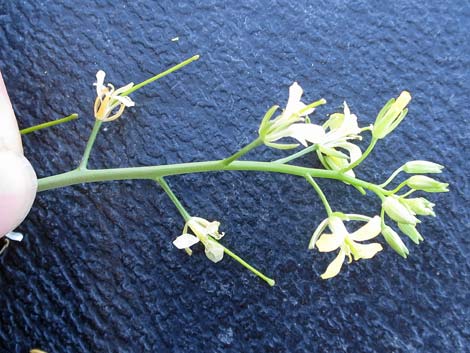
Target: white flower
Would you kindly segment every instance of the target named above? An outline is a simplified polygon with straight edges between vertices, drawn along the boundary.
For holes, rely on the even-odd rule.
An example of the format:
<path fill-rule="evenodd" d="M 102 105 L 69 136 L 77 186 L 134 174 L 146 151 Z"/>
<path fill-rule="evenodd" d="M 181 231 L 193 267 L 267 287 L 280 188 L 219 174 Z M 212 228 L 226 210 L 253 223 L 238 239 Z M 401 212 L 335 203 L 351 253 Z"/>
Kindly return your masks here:
<path fill-rule="evenodd" d="M 324 279 L 332 278 L 340 272 L 346 256 L 348 256 L 349 261 L 363 259 L 370 259 L 383 249 L 379 243 L 360 244 L 360 242 L 375 238 L 381 231 L 381 220 L 379 216 L 369 217 L 352 215 L 347 219 L 354 220 L 359 220 L 363 221 L 367 220 L 366 224 L 353 233 L 349 233 L 346 228 L 342 219 L 338 216 L 334 214 L 323 221 L 317 229 L 313 236 L 309 247 L 312 248 L 315 244 L 320 252 L 330 252 L 339 249 L 338 255 L 330 264 L 321 276 Z M 318 234 L 324 231 L 327 226 L 332 233 L 323 233 L 318 238 Z"/>
<path fill-rule="evenodd" d="M 112 121 L 120 117 L 123 113 L 125 108 L 134 106 L 136 104 L 127 96 L 123 96 L 124 93 L 134 86 L 133 82 L 116 90 L 112 84 L 105 85 L 104 81 L 106 73 L 101 70 L 96 73 L 97 82 L 95 83 L 97 96 L 94 106 L 95 119 L 106 122 Z"/>
<path fill-rule="evenodd" d="M 190 255 L 193 253 L 190 247 L 201 241 L 205 248 L 205 254 L 210 260 L 216 263 L 222 260 L 224 253 L 224 247 L 215 241 L 214 239 L 219 240 L 224 236 L 224 233 L 219 233 L 218 228 L 219 230 L 220 223 L 216 221 L 210 222 L 202 218 L 196 217 L 191 217 L 186 223 L 183 230 L 183 234 L 177 237 L 172 243 L 179 249 L 184 249 Z M 188 234 L 188 227 L 194 234 Z"/>
<path fill-rule="evenodd" d="M 321 126 L 304 122 L 308 115 L 314 112 L 316 106 L 326 103 L 327 102 L 323 99 L 309 105 L 304 104 L 301 100 L 303 90 L 296 81 L 289 87 L 289 98 L 285 110 L 273 120 L 269 120 L 275 111 L 276 107 L 271 108 L 266 115 L 259 129 L 260 135 L 266 145 L 272 147 L 281 149 L 294 148 L 298 146 L 297 144 L 282 144 L 274 142 L 286 137 L 291 137 L 298 140 L 302 145 L 307 146 L 307 142 L 314 143 L 325 138 L 325 134 L 324 130 Z"/>
<path fill-rule="evenodd" d="M 346 102 L 344 102 L 344 114 L 333 114 L 323 126 L 324 130 L 328 130 L 323 139 L 318 142 L 317 154 L 321 162 L 325 168 L 335 170 L 340 170 L 357 161 L 362 155 L 361 149 L 356 145 L 348 141 L 354 139 L 361 139 L 360 133 L 361 131 L 357 123 L 357 116 L 351 113 L 349 108 Z M 354 177 L 354 172 L 350 170 L 345 173 Z M 341 152 L 346 150 L 347 154 Z"/>

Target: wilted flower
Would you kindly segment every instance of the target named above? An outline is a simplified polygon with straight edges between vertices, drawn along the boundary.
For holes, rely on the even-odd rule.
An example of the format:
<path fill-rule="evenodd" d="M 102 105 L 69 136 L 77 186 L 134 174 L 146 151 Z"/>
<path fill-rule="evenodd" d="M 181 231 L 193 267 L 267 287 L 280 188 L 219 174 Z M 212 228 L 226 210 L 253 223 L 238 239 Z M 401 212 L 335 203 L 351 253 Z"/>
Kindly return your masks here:
<path fill-rule="evenodd" d="M 205 253 L 208 258 L 215 263 L 219 262 L 223 257 L 224 251 L 224 247 L 215 241 L 214 239 L 220 240 L 224 235 L 224 233 L 219 233 L 218 228 L 219 230 L 220 223 L 216 221 L 210 222 L 205 219 L 197 217 L 191 217 L 186 223 L 183 230 L 183 234 L 177 237 L 172 243 L 179 249 L 184 249 L 190 255 L 193 253 L 190 247 L 199 242 L 202 242 L 205 248 Z M 189 228 L 195 235 L 187 233 Z"/>
<path fill-rule="evenodd" d="M 316 106 L 326 103 L 325 99 L 322 99 L 309 105 L 304 104 L 301 100 L 303 90 L 296 81 L 289 87 L 289 98 L 285 110 L 278 116 L 272 120 L 271 119 L 278 107 L 274 106 L 267 112 L 260 126 L 259 133 L 261 138 L 266 145 L 272 147 L 282 149 L 294 148 L 298 146 L 297 144 L 282 144 L 274 142 L 286 137 L 291 137 L 298 140 L 302 144 L 306 146 L 307 142 L 315 143 L 324 137 L 325 133 L 321 126 L 313 124 L 305 123 L 305 118 L 310 114 L 314 112 Z"/>
<path fill-rule="evenodd" d="M 122 95 L 134 86 L 133 82 L 116 90 L 112 84 L 104 84 L 105 75 L 106 75 L 104 71 L 101 70 L 96 73 L 97 82 L 95 83 L 97 96 L 94 106 L 94 114 L 96 119 L 102 121 L 107 122 L 115 120 L 122 115 L 126 107 L 131 107 L 136 104 L 127 96 Z"/>
<path fill-rule="evenodd" d="M 374 257 L 378 252 L 382 250 L 382 246 L 378 243 L 361 244 L 360 242 L 375 238 L 381 232 L 381 220 L 379 216 L 371 217 L 360 216 L 368 220 L 366 224 L 353 233 L 349 233 L 345 226 L 342 218 L 334 213 L 322 222 L 313 235 L 309 246 L 312 250 L 315 244 L 320 252 L 330 252 L 339 249 L 338 255 L 330 264 L 321 276 L 324 280 L 336 276 L 341 269 L 345 259 L 348 255 L 349 261 L 363 259 L 368 259 Z M 332 233 L 323 233 L 318 238 L 318 234 L 324 231 L 327 226 Z"/>
<path fill-rule="evenodd" d="M 406 107 L 411 100 L 411 96 L 409 92 L 403 91 L 397 99 L 392 98 L 382 109 L 379 113 L 377 117 L 373 127 L 372 134 L 375 139 L 382 139 L 396 128 L 406 115 L 408 111 Z"/>

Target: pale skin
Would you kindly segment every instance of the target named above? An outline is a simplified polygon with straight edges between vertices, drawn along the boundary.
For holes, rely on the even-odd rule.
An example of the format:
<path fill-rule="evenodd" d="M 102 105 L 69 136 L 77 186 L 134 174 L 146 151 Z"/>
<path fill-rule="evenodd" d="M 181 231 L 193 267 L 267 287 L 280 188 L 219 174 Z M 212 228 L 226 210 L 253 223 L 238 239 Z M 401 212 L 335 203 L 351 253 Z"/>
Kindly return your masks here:
<path fill-rule="evenodd" d="M 31 208 L 35 198 L 37 190 L 37 178 L 33 168 L 28 160 L 24 157 L 21 137 L 17 122 L 8 94 L 2 75 L 0 74 L 0 238 L 12 231 L 22 222 L 29 212 Z"/>

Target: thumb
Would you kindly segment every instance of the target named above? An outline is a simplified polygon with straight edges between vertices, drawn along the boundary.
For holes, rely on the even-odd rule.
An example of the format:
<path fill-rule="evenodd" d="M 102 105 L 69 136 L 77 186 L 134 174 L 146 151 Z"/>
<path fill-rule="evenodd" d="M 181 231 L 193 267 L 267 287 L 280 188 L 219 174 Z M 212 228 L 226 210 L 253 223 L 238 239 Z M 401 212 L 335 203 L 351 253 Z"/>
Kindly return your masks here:
<path fill-rule="evenodd" d="M 33 168 L 30 163 L 23 155 L 23 151 L 20 134 L 16 120 L 8 95 L 7 91 L 0 72 L 0 238 L 13 230 L 22 222 L 29 212 L 31 208 L 35 198 L 37 190 L 37 178 Z"/>

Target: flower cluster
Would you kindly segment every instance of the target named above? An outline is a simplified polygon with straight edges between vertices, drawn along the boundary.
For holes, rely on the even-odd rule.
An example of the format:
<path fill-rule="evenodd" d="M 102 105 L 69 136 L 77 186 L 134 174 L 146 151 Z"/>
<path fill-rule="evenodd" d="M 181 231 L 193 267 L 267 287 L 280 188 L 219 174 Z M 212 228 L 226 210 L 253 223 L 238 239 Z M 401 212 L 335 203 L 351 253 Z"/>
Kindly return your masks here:
<path fill-rule="evenodd" d="M 299 144 L 274 143 L 279 140 L 286 137 L 294 138 L 306 148 L 309 142 L 316 145 L 318 157 L 325 168 L 333 170 L 342 170 L 362 157 L 361 149 L 349 140 L 361 140 L 360 134 L 364 129 L 359 128 L 356 115 L 351 113 L 345 101 L 343 113 L 332 114 L 328 120 L 322 125 L 311 123 L 308 115 L 313 113 L 317 106 L 327 102 L 323 99 L 319 100 L 306 106 L 301 100 L 303 91 L 298 83 L 294 82 L 289 89 L 289 97 L 286 107 L 282 113 L 274 119 L 271 119 L 278 107 L 274 106 L 266 113 L 259 130 L 260 137 L 267 146 L 280 149 L 296 148 Z M 354 171 L 346 171 L 346 174 L 354 176 Z"/>

